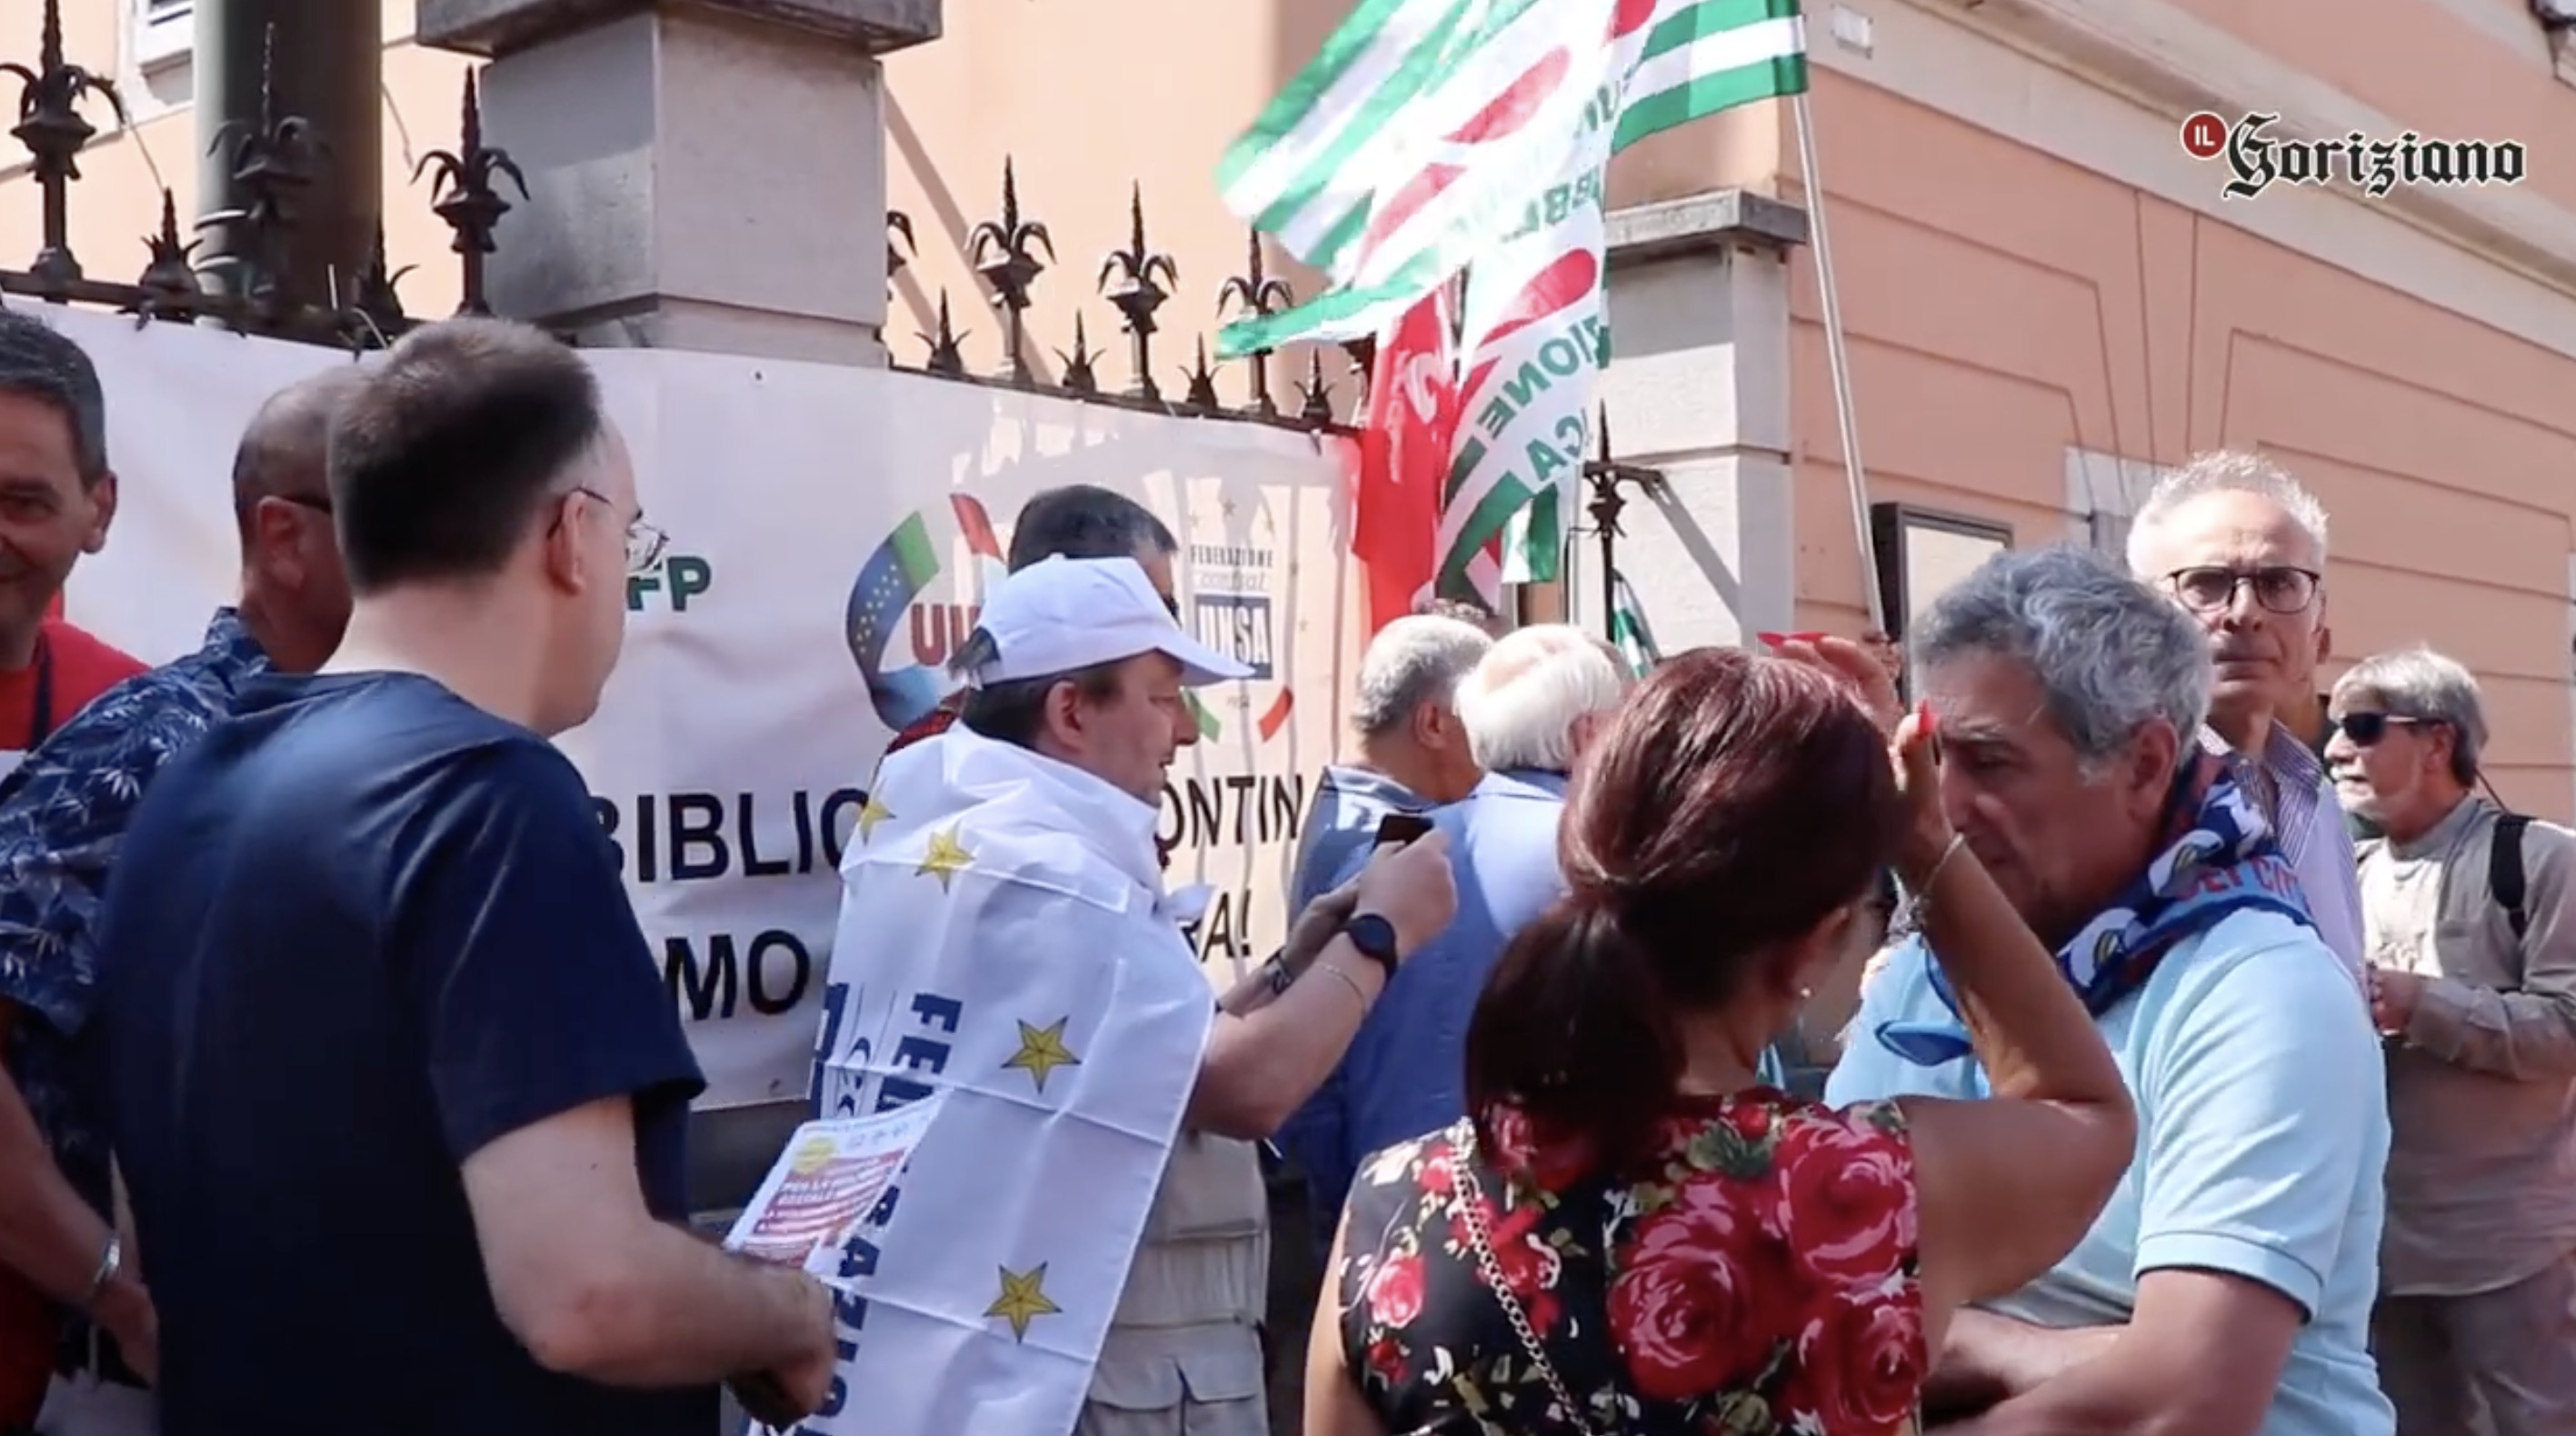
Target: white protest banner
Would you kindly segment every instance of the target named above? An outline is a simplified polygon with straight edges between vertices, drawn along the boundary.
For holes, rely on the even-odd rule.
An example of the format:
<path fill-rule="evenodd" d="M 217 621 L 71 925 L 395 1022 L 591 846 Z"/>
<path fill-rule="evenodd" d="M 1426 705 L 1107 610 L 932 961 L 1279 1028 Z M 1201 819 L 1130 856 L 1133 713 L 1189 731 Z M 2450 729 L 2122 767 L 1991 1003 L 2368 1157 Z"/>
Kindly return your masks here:
<path fill-rule="evenodd" d="M 806 1098 L 838 889 L 835 874 L 893 721 L 939 691 L 946 655 L 965 634 L 1018 508 L 1039 489 L 1084 481 L 1137 497 L 1175 528 L 1185 618 L 1202 638 L 1251 665 L 1254 678 L 1208 692 L 1202 741 L 1173 764 L 1159 825 L 1174 883 L 1214 887 L 1198 941 L 1212 980 L 1227 981 L 1284 936 L 1287 875 L 1312 778 L 1335 754 L 1358 613 L 1346 578 L 1345 443 L 1251 424 L 1155 416 L 890 371 L 664 351 L 586 351 L 637 464 L 642 502 L 672 542 L 655 570 L 630 584 L 627 650 L 595 720 L 558 741 L 584 772 L 711 1085 L 703 1107 Z M 227 475 L 240 428 L 269 392 L 346 354 L 77 310 L 45 312 L 99 361 L 123 502 L 106 550 L 77 570 L 66 603 L 73 620 L 151 661 L 193 650 L 212 610 L 233 595 L 238 559 Z M 906 586 L 873 651 L 853 652 L 853 603 L 872 564 Z"/>

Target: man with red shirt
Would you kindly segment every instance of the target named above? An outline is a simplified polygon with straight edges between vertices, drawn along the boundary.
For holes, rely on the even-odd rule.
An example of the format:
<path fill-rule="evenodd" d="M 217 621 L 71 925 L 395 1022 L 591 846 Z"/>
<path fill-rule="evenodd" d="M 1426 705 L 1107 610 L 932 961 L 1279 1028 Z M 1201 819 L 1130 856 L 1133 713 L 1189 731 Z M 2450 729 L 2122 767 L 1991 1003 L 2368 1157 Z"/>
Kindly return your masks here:
<path fill-rule="evenodd" d="M 50 614 L 78 557 L 102 549 L 116 507 L 117 485 L 107 465 L 103 392 L 94 367 L 79 347 L 24 310 L 0 310 L 0 775 L 15 771 L 29 753 L 97 696 L 147 666 Z M 45 1264 L 35 1251 L 42 1237 L 0 1220 L 0 1430 L 32 1424 L 56 1364 L 57 1310 L 24 1267 Z M 0 1107 L 0 1153 L 41 1152 L 25 1105 L 14 1100 Z M 13 1061 L 12 1029 L 26 1020 L 12 1001 L 0 1000 L 0 1060 Z M 25 881 L 23 874 L 0 874 L 0 881 Z"/>

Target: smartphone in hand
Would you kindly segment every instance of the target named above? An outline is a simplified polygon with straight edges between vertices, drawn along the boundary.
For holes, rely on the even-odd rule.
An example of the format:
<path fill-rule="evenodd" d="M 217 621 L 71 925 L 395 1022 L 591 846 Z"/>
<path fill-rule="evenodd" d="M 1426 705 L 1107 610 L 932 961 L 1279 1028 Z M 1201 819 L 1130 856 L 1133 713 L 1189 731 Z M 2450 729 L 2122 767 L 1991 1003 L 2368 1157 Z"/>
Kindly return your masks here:
<path fill-rule="evenodd" d="M 1381 818 L 1375 834 L 1375 846 L 1393 845 L 1403 846 L 1433 831 L 1435 826 L 1429 818 L 1407 813 L 1390 813 Z"/>

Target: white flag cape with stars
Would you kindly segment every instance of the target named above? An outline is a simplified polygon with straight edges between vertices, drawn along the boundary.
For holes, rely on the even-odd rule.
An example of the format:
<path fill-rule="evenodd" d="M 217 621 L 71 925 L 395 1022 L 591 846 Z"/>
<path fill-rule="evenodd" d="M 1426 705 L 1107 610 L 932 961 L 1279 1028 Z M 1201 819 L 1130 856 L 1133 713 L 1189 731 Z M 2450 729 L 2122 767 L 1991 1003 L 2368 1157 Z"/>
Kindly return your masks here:
<path fill-rule="evenodd" d="M 823 1115 L 867 1114 L 944 1092 L 942 1111 L 841 1265 L 854 1290 L 840 1300 L 840 1365 L 822 1410 L 800 1429 L 821 1436 L 1062 1436 L 1073 1429 L 1162 1177 L 1216 1014 L 1215 1000 L 1162 894 L 1153 807 L 1076 768 L 958 727 L 886 759 L 848 847 L 818 1057 L 816 1096 Z"/>

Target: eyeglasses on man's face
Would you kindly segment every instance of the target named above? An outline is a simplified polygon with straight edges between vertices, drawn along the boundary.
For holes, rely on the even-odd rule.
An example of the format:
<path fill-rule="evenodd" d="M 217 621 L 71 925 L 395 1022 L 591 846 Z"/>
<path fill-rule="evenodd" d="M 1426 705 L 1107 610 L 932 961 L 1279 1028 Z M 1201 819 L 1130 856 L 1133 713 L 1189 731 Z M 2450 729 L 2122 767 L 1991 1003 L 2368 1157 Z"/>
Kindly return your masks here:
<path fill-rule="evenodd" d="M 640 575 L 648 571 L 661 559 L 670 540 L 666 532 L 645 520 L 640 509 L 627 523 L 625 536 L 628 576 Z M 577 486 L 565 492 L 587 495 L 614 514 L 618 505 L 606 495 L 587 486 Z"/>
<path fill-rule="evenodd" d="M 2322 576 L 2314 571 L 2290 566 L 2238 568 L 2212 565 L 2181 568 L 2164 575 L 2163 584 L 2186 607 L 2200 614 L 2213 614 L 2232 609 L 2239 590 L 2250 587 L 2259 606 L 2273 613 L 2287 615 L 2303 612 L 2315 601 Z"/>
<path fill-rule="evenodd" d="M 2372 748 L 2386 737 L 2391 727 L 2425 726 L 2434 721 L 2376 711 L 2357 711 L 2332 719 L 2333 726 L 2357 748 Z"/>

